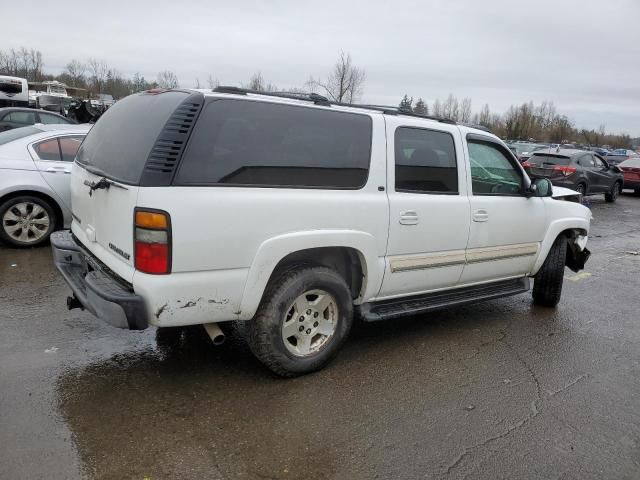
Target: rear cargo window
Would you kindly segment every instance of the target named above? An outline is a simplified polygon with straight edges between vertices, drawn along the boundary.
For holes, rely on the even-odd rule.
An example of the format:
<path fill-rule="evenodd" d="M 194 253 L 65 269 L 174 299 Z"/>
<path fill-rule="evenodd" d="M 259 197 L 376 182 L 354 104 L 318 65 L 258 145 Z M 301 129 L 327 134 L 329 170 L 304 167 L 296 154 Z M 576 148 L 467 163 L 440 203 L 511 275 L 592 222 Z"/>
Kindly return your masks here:
<path fill-rule="evenodd" d="M 547 155 L 534 155 L 529 159 L 529 163 L 532 163 L 536 165 L 547 165 L 545 164 L 553 165 L 557 165 L 564 166 L 568 165 L 572 160 L 568 157 L 557 156 Z"/>
<path fill-rule="evenodd" d="M 235 100 L 217 100 L 210 103 L 201 114 L 174 183 L 182 185 L 202 185 L 221 184 L 241 186 L 267 186 L 329 188 L 362 188 L 367 181 L 371 147 L 371 118 L 365 115 L 262 102 Z"/>
<path fill-rule="evenodd" d="M 117 102 L 104 113 L 89 133 L 79 149 L 76 159 L 78 163 L 86 167 L 94 173 L 128 184 L 138 184 L 151 149 L 168 119 L 182 101 L 189 95 L 185 92 L 171 91 L 158 94 L 149 94 L 145 93 L 133 95 Z"/>

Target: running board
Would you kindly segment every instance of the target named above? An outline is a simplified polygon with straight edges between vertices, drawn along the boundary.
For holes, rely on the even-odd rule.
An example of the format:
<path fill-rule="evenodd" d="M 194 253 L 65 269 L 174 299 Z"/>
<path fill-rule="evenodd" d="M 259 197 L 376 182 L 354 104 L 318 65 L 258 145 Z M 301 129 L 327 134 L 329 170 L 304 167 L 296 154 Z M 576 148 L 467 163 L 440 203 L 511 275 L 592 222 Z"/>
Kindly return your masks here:
<path fill-rule="evenodd" d="M 368 303 L 358 306 L 357 311 L 365 321 L 369 322 L 413 315 L 439 309 L 519 294 L 528 291 L 530 287 L 530 280 L 527 276 L 518 279 L 460 288 L 416 296 L 399 298 Z"/>

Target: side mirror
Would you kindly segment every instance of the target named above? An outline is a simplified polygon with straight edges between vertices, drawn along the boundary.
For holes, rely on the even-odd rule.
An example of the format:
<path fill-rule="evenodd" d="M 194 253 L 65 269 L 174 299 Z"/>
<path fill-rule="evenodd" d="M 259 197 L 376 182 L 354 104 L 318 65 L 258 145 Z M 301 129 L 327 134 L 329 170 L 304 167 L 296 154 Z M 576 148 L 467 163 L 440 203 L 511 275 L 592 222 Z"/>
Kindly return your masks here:
<path fill-rule="evenodd" d="M 536 178 L 532 183 L 530 189 L 532 196 L 539 197 L 552 197 L 552 184 L 550 180 L 546 178 Z"/>

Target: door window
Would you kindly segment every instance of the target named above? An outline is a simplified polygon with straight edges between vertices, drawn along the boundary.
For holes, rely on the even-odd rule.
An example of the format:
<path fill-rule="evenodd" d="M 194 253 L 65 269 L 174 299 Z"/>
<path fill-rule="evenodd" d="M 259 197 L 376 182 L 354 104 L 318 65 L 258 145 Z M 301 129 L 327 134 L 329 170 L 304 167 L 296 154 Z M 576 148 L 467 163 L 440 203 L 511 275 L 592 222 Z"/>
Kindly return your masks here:
<path fill-rule="evenodd" d="M 582 166 L 588 168 L 594 168 L 595 166 L 594 158 L 592 155 L 586 154 L 588 155 L 584 155 L 579 158 L 578 163 Z"/>
<path fill-rule="evenodd" d="M 449 133 L 416 128 L 402 127 L 396 130 L 395 137 L 395 190 L 401 192 L 451 194 L 458 194 L 458 177 L 456 157 L 453 137 Z"/>
<path fill-rule="evenodd" d="M 63 161 L 67 161 L 71 162 L 74 160 L 78 150 L 85 136 L 66 136 L 59 138 L 59 143 Z"/>
<path fill-rule="evenodd" d="M 60 150 L 57 138 L 49 139 L 34 145 L 34 149 L 36 153 L 41 160 L 60 161 L 61 157 Z"/>
<path fill-rule="evenodd" d="M 41 123 L 46 124 L 66 124 L 70 123 L 69 121 L 61 117 L 55 115 L 44 113 L 39 113 Z"/>
<path fill-rule="evenodd" d="M 507 195 L 511 196 L 522 194 L 523 188 L 523 177 L 504 148 L 490 141 L 468 140 L 468 147 L 469 151 L 472 181 L 472 190 L 474 195 Z"/>
<path fill-rule="evenodd" d="M 4 122 L 5 121 L 27 125 L 32 125 L 37 122 L 35 122 L 35 112 L 19 111 L 10 112 L 10 113 L 4 118 Z"/>
<path fill-rule="evenodd" d="M 604 163 L 598 158 L 597 157 L 593 157 L 594 164 L 597 169 L 604 169 L 605 167 Z"/>

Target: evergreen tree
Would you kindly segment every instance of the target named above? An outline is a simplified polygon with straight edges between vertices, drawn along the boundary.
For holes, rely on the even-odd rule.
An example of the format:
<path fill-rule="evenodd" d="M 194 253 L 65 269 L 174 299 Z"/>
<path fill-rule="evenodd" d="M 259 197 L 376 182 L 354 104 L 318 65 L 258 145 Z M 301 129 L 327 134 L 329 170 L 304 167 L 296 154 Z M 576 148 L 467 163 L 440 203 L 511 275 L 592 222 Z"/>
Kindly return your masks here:
<path fill-rule="evenodd" d="M 412 107 L 413 101 L 413 97 L 409 97 L 405 94 L 399 105 L 399 109 L 404 111 L 413 112 L 413 105 Z"/>
<path fill-rule="evenodd" d="M 415 114 L 424 115 L 428 115 L 429 113 L 427 104 L 426 104 L 422 98 L 419 98 L 413 110 Z"/>

